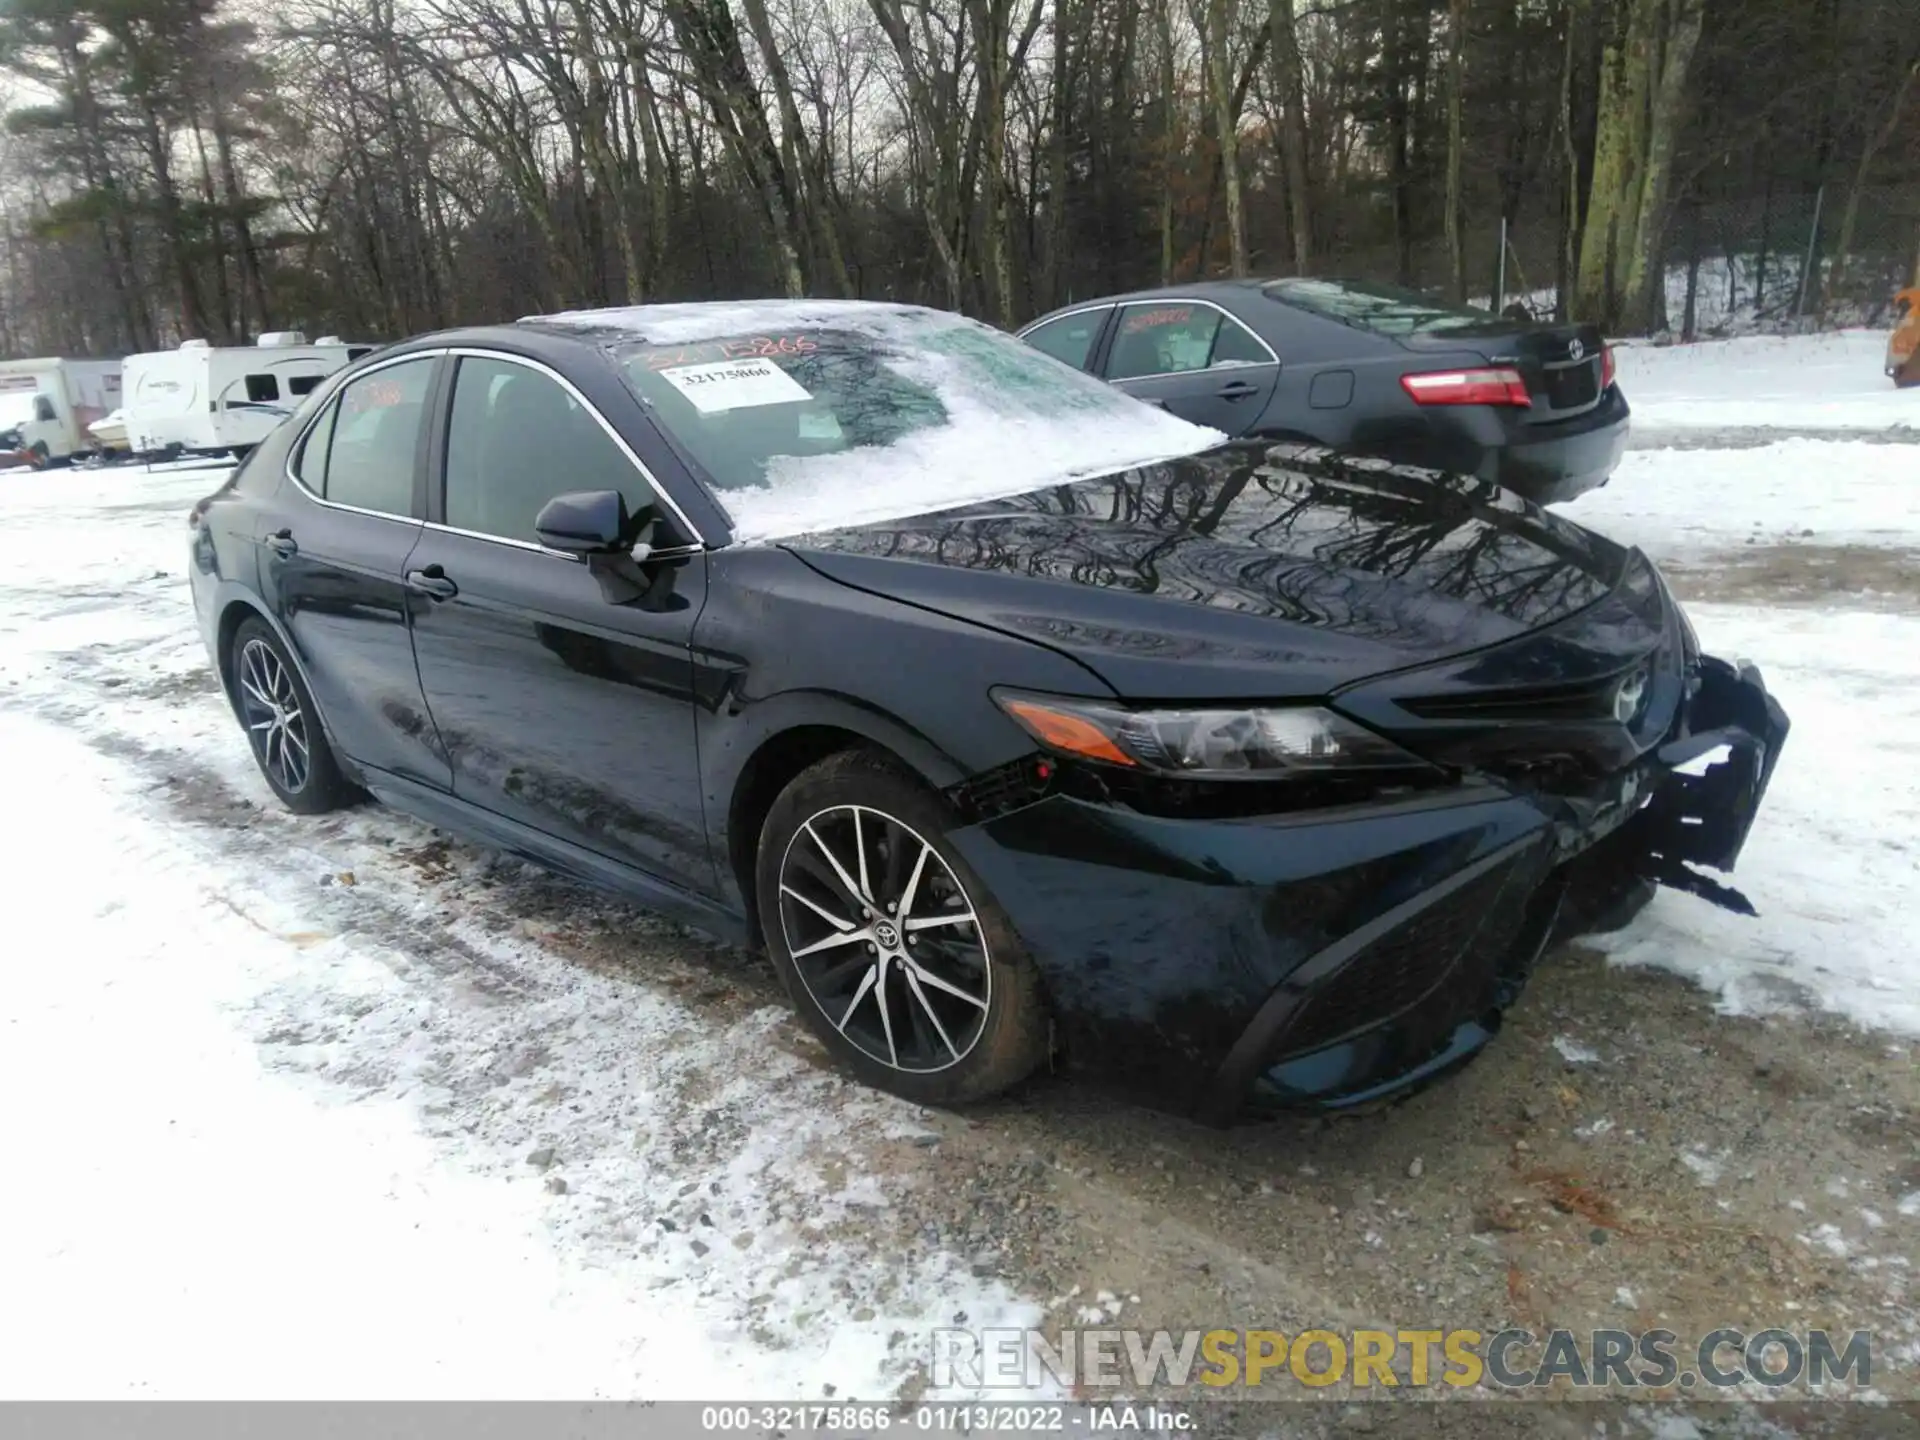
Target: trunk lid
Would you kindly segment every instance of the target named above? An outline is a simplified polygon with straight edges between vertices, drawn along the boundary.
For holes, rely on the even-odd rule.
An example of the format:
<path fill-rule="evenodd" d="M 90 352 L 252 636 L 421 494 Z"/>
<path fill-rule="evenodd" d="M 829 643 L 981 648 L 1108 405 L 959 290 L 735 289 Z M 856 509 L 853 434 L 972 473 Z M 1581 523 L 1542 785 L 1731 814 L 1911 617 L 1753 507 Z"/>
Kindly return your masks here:
<path fill-rule="evenodd" d="M 1532 404 L 1525 417 L 1528 423 L 1552 423 L 1590 411 L 1599 404 L 1603 394 L 1605 340 L 1599 328 L 1589 325 L 1538 325 L 1499 320 L 1477 325 L 1450 326 L 1397 337 L 1404 347 L 1417 353 L 1452 354 L 1471 349 L 1490 364 L 1516 368 L 1526 381 Z"/>

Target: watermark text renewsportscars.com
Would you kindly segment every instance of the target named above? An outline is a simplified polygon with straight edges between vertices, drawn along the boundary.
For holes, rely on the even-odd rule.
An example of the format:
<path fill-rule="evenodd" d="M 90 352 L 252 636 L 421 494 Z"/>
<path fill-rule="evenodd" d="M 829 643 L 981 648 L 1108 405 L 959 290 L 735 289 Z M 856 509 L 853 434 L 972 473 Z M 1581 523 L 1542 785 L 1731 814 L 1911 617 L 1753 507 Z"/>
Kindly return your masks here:
<path fill-rule="evenodd" d="M 1031 1389 L 1050 1383 L 1086 1391 L 1109 1387 L 1134 1393 L 1161 1387 L 1329 1386 L 1348 1381 L 1354 1388 L 1494 1387 L 1504 1389 L 1726 1389 L 1757 1384 L 1771 1390 L 1817 1390 L 1840 1382 L 1861 1389 L 1873 1383 L 1872 1333 L 1723 1328 L 1687 1342 L 1670 1330 L 1496 1331 L 1421 1329 L 1151 1331 L 1124 1329 L 1066 1329 L 1054 1340 L 1041 1331 L 1020 1329 L 938 1329 L 932 1333 L 930 1379 L 935 1387 Z"/>

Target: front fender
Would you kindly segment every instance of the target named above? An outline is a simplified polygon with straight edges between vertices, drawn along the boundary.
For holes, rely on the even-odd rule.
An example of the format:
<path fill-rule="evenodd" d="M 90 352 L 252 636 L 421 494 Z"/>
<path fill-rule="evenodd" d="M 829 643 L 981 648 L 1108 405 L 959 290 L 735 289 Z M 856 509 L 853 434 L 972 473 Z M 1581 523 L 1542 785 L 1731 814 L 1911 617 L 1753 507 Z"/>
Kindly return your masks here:
<path fill-rule="evenodd" d="M 786 737 L 793 738 L 777 777 L 779 785 L 820 753 L 801 732 L 820 726 L 846 733 L 893 754 L 936 792 L 1032 752 L 1034 742 L 995 705 L 989 691 L 997 685 L 1042 692 L 1083 694 L 1098 683 L 1072 661 L 1036 643 L 829 578 L 780 548 L 742 547 L 713 553 L 708 599 L 694 632 L 694 690 L 699 697 L 698 748 L 705 808 L 720 885 L 729 890 L 756 835 L 733 836 L 741 786 L 772 783 L 755 762 Z M 757 807 L 741 821 L 757 826 Z"/>
<path fill-rule="evenodd" d="M 703 767 L 713 799 L 729 797 L 755 756 L 767 745 L 790 731 L 811 727 L 826 727 L 846 731 L 896 755 L 933 789 L 944 790 L 966 778 L 969 770 L 917 727 L 854 697 L 830 691 L 809 689 L 784 692 L 745 704 L 728 717 L 730 723 L 715 727 L 711 756 L 703 755 Z"/>

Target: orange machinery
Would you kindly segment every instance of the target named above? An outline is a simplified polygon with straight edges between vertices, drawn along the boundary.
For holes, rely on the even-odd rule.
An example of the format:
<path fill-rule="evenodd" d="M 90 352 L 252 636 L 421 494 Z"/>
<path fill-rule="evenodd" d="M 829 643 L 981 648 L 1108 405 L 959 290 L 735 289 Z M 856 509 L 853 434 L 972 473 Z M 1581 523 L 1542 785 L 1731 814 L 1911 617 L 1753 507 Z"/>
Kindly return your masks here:
<path fill-rule="evenodd" d="M 1894 300 L 1896 324 L 1888 343 L 1886 358 L 1886 372 L 1901 387 L 1920 385 L 1920 285 L 1899 291 Z"/>

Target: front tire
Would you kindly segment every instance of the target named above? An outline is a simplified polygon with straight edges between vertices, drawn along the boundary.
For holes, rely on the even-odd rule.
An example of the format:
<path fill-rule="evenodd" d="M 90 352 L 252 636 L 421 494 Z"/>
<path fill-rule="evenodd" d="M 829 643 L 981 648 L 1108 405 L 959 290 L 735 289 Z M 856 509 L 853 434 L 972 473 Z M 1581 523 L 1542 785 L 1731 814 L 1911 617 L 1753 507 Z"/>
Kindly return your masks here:
<path fill-rule="evenodd" d="M 236 628 L 230 651 L 231 697 L 262 775 L 282 803 L 297 814 L 321 814 L 343 807 L 354 795 L 334 760 L 311 695 L 280 641 L 263 621 L 251 617 Z"/>
<path fill-rule="evenodd" d="M 1000 1094 L 1029 1076 L 1046 1057 L 1048 1026 L 1036 972 L 1005 913 L 945 836 L 955 821 L 942 801 L 885 757 L 865 751 L 829 756 L 795 778 L 773 804 L 762 829 L 756 864 L 757 911 L 768 952 L 801 1018 L 839 1060 L 870 1085 L 917 1103 L 954 1106 Z"/>

